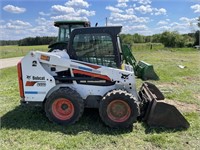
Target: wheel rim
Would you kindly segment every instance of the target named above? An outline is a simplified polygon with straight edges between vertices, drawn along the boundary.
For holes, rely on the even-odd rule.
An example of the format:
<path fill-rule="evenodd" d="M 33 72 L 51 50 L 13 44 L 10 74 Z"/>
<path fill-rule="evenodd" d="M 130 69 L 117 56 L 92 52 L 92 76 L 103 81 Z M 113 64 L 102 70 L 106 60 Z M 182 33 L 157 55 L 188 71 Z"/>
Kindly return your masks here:
<path fill-rule="evenodd" d="M 107 110 L 108 117 L 113 121 L 116 122 L 123 122 L 127 120 L 130 116 L 131 112 L 131 110 L 128 104 L 125 102 L 121 100 L 115 100 L 113 101 L 108 105 Z"/>
<path fill-rule="evenodd" d="M 70 100 L 63 98 L 59 98 L 61 99 L 57 99 L 56 102 L 55 100 L 52 106 L 52 111 L 55 117 L 61 120 L 67 120 L 71 118 L 74 114 L 74 106 Z"/>

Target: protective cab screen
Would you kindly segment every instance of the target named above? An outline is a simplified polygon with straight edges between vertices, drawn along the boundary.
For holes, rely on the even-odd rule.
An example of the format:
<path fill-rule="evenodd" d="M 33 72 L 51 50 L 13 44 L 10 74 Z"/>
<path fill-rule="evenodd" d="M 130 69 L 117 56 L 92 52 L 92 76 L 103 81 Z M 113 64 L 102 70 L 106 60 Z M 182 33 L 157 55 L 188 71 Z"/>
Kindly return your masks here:
<path fill-rule="evenodd" d="M 105 66 L 112 67 L 116 68 L 117 66 L 115 60 L 114 49 L 112 41 L 112 38 L 107 34 L 77 34 L 74 39 L 73 44 L 73 48 L 76 52 L 76 57 L 77 55 L 78 60 L 96 64 Z"/>

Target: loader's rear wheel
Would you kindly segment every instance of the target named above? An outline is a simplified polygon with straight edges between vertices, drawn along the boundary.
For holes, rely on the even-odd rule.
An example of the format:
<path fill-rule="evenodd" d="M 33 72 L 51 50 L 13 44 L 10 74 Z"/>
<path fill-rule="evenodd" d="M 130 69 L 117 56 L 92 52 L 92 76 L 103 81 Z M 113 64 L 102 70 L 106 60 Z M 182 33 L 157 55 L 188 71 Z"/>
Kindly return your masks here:
<path fill-rule="evenodd" d="M 133 123 L 137 121 L 137 117 L 139 116 L 139 107 L 137 101 L 132 94 L 122 90 L 114 90 L 110 92 L 109 92 L 105 95 L 100 103 L 99 111 L 101 118 L 102 119 L 104 123 L 110 127 L 117 128 L 123 128 L 131 126 Z"/>
<path fill-rule="evenodd" d="M 57 116 L 55 117 L 61 119 L 59 120 L 63 120 L 70 119 L 74 114 L 74 108 L 73 103 L 69 100 L 65 98 L 60 98 L 56 100 L 55 100 L 52 105 L 52 112 L 54 116 Z"/>
<path fill-rule="evenodd" d="M 53 92 L 48 98 L 45 104 L 45 110 L 46 114 L 50 121 L 60 124 L 65 125 L 67 125 L 75 123 L 80 118 L 83 113 L 84 108 L 84 104 L 83 100 L 77 92 L 69 88 L 62 88 Z"/>

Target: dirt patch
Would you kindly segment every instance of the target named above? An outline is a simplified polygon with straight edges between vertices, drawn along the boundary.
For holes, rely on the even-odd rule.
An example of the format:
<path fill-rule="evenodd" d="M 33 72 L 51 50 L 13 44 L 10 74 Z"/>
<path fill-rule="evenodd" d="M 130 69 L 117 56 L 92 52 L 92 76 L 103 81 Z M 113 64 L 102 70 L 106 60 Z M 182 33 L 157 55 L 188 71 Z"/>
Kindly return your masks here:
<path fill-rule="evenodd" d="M 160 91 L 163 93 L 170 93 L 174 90 L 172 89 L 178 88 L 182 85 L 179 85 L 179 84 L 175 82 L 170 82 L 172 83 L 163 83 L 156 86 L 160 89 Z"/>
<path fill-rule="evenodd" d="M 163 83 L 158 85 L 158 87 L 162 87 L 160 88 L 164 87 L 162 88 L 167 87 L 179 87 L 180 85 L 176 82 L 171 82 L 167 83 Z"/>
<path fill-rule="evenodd" d="M 200 101 L 200 95 L 195 94 L 194 97 L 198 100 Z"/>
<path fill-rule="evenodd" d="M 186 103 L 173 100 L 165 99 L 165 102 L 169 104 L 173 105 L 182 112 L 200 112 L 200 108 L 196 105 L 194 104 L 190 104 Z"/>
<path fill-rule="evenodd" d="M 193 77 L 189 76 L 187 76 L 183 78 L 190 82 L 197 82 L 197 84 L 200 79 L 200 77 L 198 76 Z"/>

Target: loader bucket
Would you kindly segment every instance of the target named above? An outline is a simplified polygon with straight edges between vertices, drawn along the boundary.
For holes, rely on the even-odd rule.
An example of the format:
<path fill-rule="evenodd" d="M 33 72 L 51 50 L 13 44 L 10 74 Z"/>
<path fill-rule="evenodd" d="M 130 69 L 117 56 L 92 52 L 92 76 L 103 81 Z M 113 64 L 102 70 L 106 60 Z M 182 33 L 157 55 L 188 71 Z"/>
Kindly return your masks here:
<path fill-rule="evenodd" d="M 159 80 L 159 78 L 157 74 L 156 74 L 154 70 L 153 65 L 147 63 L 143 61 L 139 61 L 137 65 L 135 67 L 135 73 L 138 78 L 140 78 L 145 81 L 146 80 Z"/>
<path fill-rule="evenodd" d="M 188 122 L 179 111 L 175 106 L 165 103 L 161 101 L 153 100 L 152 103 L 148 116 L 146 121 L 149 126 L 155 126 L 169 128 L 189 128 L 189 126 L 190 126 Z"/>
<path fill-rule="evenodd" d="M 153 68 L 153 65 L 147 63 L 143 61 L 139 61 L 137 65 L 136 64 L 137 62 L 128 45 L 123 44 L 122 47 L 122 52 L 124 61 L 125 59 L 126 64 L 131 64 L 134 69 L 135 74 L 137 77 L 142 79 L 143 80 L 159 80 L 159 78 L 155 72 Z"/>
<path fill-rule="evenodd" d="M 142 112 L 141 111 L 142 116 L 140 116 L 141 120 L 145 122 L 150 126 L 160 127 L 171 128 L 189 128 L 189 126 L 190 126 L 188 122 L 175 106 L 163 102 L 164 98 L 164 96 L 155 85 L 151 84 L 152 83 L 145 82 L 141 87 L 139 92 L 139 96 L 142 102 L 141 108 Z"/>

